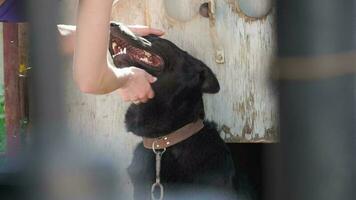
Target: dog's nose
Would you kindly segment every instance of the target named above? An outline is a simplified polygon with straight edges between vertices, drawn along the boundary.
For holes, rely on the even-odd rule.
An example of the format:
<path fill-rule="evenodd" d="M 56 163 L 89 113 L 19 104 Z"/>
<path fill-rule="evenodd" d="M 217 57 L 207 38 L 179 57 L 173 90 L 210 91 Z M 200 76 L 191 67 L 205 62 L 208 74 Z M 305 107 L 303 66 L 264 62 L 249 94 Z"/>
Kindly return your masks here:
<path fill-rule="evenodd" d="M 114 21 L 110 21 L 110 26 L 113 27 L 120 27 L 122 24 L 120 22 Z"/>

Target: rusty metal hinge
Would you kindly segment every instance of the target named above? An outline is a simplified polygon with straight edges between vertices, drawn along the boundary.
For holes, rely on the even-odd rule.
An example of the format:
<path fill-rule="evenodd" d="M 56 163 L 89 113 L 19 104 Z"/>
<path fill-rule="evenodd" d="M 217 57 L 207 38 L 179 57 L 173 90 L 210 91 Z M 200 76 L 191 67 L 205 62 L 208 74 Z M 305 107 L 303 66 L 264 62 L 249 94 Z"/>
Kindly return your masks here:
<path fill-rule="evenodd" d="M 209 2 L 202 4 L 200 8 L 200 14 L 204 17 L 205 17 L 209 18 L 210 22 L 209 23 L 210 33 L 212 40 L 215 56 L 215 62 L 219 64 L 224 64 L 225 62 L 225 55 L 224 50 L 219 39 L 217 30 L 216 25 L 216 1 L 214 0 L 209 0 Z"/>

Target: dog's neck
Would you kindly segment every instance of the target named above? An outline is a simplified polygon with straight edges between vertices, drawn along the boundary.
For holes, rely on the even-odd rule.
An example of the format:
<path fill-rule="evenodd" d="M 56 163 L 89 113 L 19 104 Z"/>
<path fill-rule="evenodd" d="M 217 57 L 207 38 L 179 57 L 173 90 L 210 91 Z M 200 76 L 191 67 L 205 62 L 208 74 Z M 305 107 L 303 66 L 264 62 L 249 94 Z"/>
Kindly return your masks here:
<path fill-rule="evenodd" d="M 156 100 L 152 100 L 147 103 L 143 104 L 136 105 L 132 104 L 126 113 L 125 120 L 127 130 L 134 133 L 135 135 L 152 138 L 160 137 L 168 134 L 182 127 L 187 124 L 197 120 L 198 119 L 204 119 L 204 108 L 202 99 L 201 97 L 196 103 L 186 101 L 178 106 L 166 104 L 162 102 Z"/>
<path fill-rule="evenodd" d="M 203 120 L 199 119 L 197 121 L 193 122 L 192 122 L 169 134 L 162 137 L 156 138 L 151 138 L 143 137 L 143 144 L 145 148 L 154 150 L 157 149 L 165 149 L 167 148 L 175 145 L 186 140 L 192 136 L 200 131 L 204 126 Z"/>

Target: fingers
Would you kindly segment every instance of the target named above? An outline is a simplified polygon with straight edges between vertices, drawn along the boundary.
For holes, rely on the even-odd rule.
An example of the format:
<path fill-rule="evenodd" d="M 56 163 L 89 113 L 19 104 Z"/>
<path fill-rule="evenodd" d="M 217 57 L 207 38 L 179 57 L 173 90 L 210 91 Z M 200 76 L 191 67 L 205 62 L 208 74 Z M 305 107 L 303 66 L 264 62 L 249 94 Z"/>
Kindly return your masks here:
<path fill-rule="evenodd" d="M 137 105 L 141 103 L 139 100 L 135 100 L 137 101 L 133 101 L 131 102 Z"/>
<path fill-rule="evenodd" d="M 164 35 L 164 31 L 160 30 L 161 29 L 150 28 L 146 26 L 138 25 L 132 25 L 128 26 L 129 29 L 136 34 L 140 36 L 144 36 L 152 34 L 155 35 L 160 36 Z"/>
<path fill-rule="evenodd" d="M 130 96 L 128 92 L 123 90 L 119 89 L 119 91 L 118 91 L 120 95 L 123 100 L 123 101 L 128 102 L 135 103 L 133 104 L 146 103 L 148 100 L 148 98 L 144 97 L 139 98 L 139 97 L 132 95 L 134 96 Z"/>
<path fill-rule="evenodd" d="M 135 67 L 131 67 L 129 68 L 132 73 L 130 74 L 131 78 L 129 78 L 127 83 L 126 83 L 124 87 L 120 88 L 118 91 L 123 100 L 127 102 L 131 102 L 136 104 L 141 103 L 146 103 L 150 98 L 151 100 L 154 96 L 154 91 L 152 90 L 151 83 L 154 83 L 158 79 L 145 71 L 141 69 Z"/>
<path fill-rule="evenodd" d="M 135 90 L 131 88 L 127 89 L 119 89 L 118 92 L 121 97 L 123 101 L 128 102 L 135 103 L 133 104 L 145 103 L 147 102 L 154 97 L 154 92 L 151 87 L 147 87 L 146 89 L 139 90 Z"/>
<path fill-rule="evenodd" d="M 149 83 L 153 83 L 157 81 L 157 78 L 147 73 L 146 72 L 146 77 Z"/>
<path fill-rule="evenodd" d="M 154 93 L 152 89 L 153 88 L 149 88 L 147 92 L 145 94 L 141 95 L 136 98 L 132 98 L 134 99 L 133 103 L 138 104 L 134 102 L 145 103 L 147 102 L 154 97 Z"/>
<path fill-rule="evenodd" d="M 139 98 L 135 97 L 132 98 L 128 101 L 125 102 L 130 102 L 136 104 L 137 105 L 141 103 L 147 103 L 150 98 L 147 97 L 149 96 L 147 96 Z"/>
<path fill-rule="evenodd" d="M 151 84 L 157 81 L 157 78 L 153 76 L 148 73 L 146 73 L 146 77 L 149 83 L 148 87 L 149 85 L 149 87 L 145 97 L 145 100 L 152 99 L 154 96 L 154 91 L 152 89 L 150 84 Z"/>
<path fill-rule="evenodd" d="M 154 96 L 154 91 L 152 90 L 150 90 L 147 95 L 148 99 L 152 99 Z"/>
<path fill-rule="evenodd" d="M 149 30 L 149 34 L 153 34 L 159 36 L 160 36 L 164 35 L 164 31 L 163 31 L 159 29 L 149 28 L 151 29 L 147 29 Z"/>

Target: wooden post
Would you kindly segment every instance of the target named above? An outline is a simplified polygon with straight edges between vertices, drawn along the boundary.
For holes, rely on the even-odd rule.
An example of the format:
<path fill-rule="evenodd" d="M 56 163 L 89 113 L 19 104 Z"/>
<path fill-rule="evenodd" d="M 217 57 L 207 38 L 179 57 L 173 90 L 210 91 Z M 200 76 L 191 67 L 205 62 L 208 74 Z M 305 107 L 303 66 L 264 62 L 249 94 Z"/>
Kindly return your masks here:
<path fill-rule="evenodd" d="M 27 57 L 24 54 L 26 47 L 23 37 L 21 37 L 25 34 L 19 34 L 19 30 L 24 30 L 23 28 L 24 26 L 17 23 L 4 23 L 3 29 L 4 51 L 4 74 L 5 108 L 5 119 L 7 138 L 7 145 L 6 154 L 11 156 L 16 154 L 19 150 L 22 138 L 22 132 L 24 123 L 26 123 L 26 116 L 25 101 L 26 97 L 25 92 L 25 82 L 24 77 L 20 76 L 20 66 L 26 64 Z"/>

